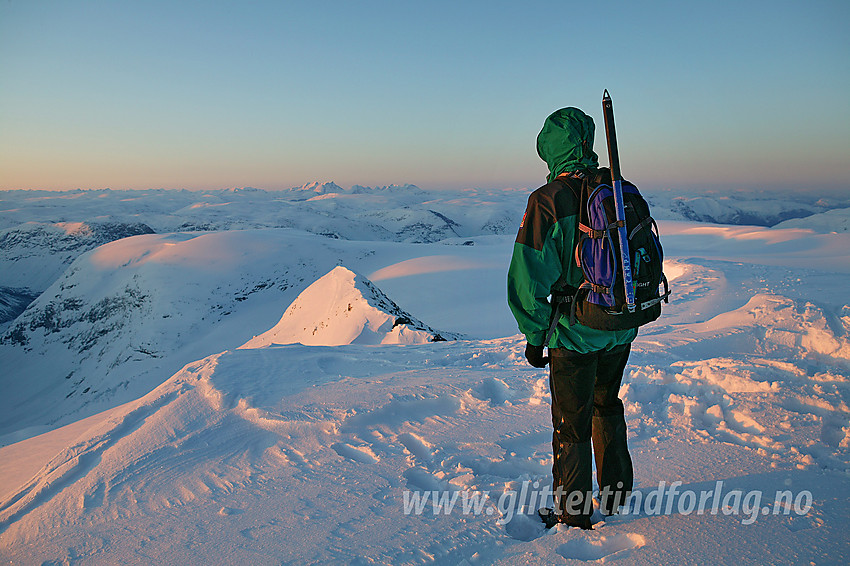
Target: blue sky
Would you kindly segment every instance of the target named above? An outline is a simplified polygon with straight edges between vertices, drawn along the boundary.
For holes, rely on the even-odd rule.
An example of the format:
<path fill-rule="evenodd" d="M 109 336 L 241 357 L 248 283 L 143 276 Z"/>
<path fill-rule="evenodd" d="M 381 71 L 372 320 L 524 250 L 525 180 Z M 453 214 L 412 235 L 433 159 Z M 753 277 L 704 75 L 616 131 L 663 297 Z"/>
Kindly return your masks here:
<path fill-rule="evenodd" d="M 593 116 L 598 125 L 596 151 L 607 164 L 599 99 L 606 87 L 613 96 L 624 176 L 647 188 L 723 190 L 774 187 L 847 191 L 850 174 L 850 44 L 846 30 L 850 6 L 845 0 L 676 2 L 322 1 L 88 1 L 0 0 L 0 188 L 212 188 L 242 186 L 287 188 L 315 180 L 332 180 L 343 186 L 413 183 L 423 187 L 537 187 L 547 172 L 535 152 L 535 138 L 547 114 L 563 106 L 578 106 Z"/>

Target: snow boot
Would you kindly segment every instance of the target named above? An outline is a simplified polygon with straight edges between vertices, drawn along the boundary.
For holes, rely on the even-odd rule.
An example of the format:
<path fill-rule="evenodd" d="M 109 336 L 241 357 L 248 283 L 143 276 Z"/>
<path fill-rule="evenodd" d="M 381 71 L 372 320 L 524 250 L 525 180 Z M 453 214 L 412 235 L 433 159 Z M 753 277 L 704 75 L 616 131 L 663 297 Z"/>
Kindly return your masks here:
<path fill-rule="evenodd" d="M 538 515 L 544 524 L 546 529 L 550 529 L 560 523 L 572 527 L 576 527 L 585 530 L 594 530 L 589 517 L 584 516 L 574 517 L 568 515 L 563 517 L 563 521 L 561 515 L 555 514 L 553 508 L 544 508 L 538 510 Z"/>

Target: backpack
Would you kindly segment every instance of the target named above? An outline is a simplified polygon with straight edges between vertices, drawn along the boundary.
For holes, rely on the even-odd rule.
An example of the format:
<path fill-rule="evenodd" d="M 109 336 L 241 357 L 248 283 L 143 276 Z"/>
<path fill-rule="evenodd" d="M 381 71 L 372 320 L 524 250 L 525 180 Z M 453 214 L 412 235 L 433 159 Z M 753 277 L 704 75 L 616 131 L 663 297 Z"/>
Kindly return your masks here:
<path fill-rule="evenodd" d="M 670 292 L 667 280 L 663 273 L 663 252 L 656 224 L 650 213 L 648 204 L 633 184 L 623 180 L 622 188 L 635 298 L 635 307 L 632 312 L 627 309 L 622 271 L 620 263 L 620 248 L 613 192 L 609 169 L 601 169 L 587 176 L 572 174 L 582 180 L 579 214 L 579 238 L 573 254 L 577 265 L 583 271 L 584 281 L 578 289 L 556 285 L 552 293 L 554 319 L 547 340 L 547 344 L 560 316 L 562 306 L 569 304 L 570 326 L 577 321 L 591 328 L 608 331 L 635 328 L 657 319 L 661 313 L 661 301 L 667 302 Z"/>

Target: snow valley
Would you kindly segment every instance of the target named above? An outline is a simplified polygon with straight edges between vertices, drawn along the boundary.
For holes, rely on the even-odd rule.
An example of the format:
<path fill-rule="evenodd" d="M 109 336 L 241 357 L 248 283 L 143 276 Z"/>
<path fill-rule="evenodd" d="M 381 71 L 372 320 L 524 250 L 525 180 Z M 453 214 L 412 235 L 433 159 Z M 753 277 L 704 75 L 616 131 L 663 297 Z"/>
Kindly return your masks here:
<path fill-rule="evenodd" d="M 0 558 L 13 563 L 305 563 L 456 564 L 574 563 L 615 560 L 621 563 L 842 564 L 849 562 L 850 474 L 850 247 L 845 202 L 648 195 L 660 225 L 674 297 L 660 320 L 644 328 L 636 341 L 623 389 L 639 497 L 633 512 L 595 520 L 595 531 L 545 529 L 532 514 L 542 502 L 552 463 L 547 373 L 525 364 L 523 346 L 505 302 L 505 272 L 528 190 L 427 192 L 411 185 L 371 188 L 317 183 L 293 190 L 0 192 L 0 386 Z"/>

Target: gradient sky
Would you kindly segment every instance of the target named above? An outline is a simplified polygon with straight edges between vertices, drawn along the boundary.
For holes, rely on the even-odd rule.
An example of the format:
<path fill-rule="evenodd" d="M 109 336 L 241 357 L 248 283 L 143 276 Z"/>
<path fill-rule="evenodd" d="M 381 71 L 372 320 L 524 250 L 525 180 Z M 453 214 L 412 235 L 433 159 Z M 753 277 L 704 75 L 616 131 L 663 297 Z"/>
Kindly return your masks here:
<path fill-rule="evenodd" d="M 413 183 L 423 187 L 535 187 L 543 183 L 547 168 L 535 153 L 535 138 L 547 114 L 562 106 L 578 106 L 596 119 L 599 160 L 607 164 L 600 101 L 604 88 L 613 95 L 623 175 L 648 189 L 790 187 L 844 190 L 850 186 L 850 2 L 845 0 L 671 2 L 535 1 L 231 1 L 197 0 L 92 1 L 0 0 L 0 188 L 217 188 L 249 186 L 273 189 L 331 180 L 343 186 Z"/>

